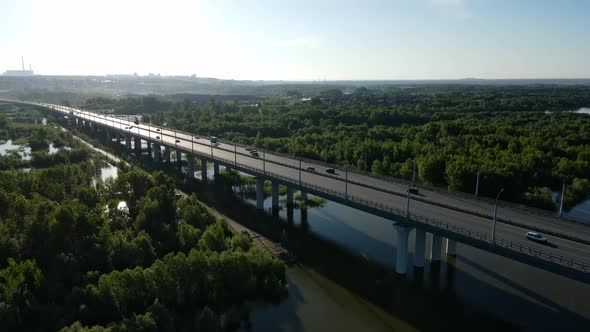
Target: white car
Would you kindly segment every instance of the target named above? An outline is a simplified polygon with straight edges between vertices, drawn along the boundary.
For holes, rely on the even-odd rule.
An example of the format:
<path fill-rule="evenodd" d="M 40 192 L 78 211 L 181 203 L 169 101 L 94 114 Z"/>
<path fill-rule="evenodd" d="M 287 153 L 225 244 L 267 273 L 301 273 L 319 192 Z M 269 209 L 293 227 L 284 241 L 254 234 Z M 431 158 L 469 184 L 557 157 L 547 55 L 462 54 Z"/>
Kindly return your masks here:
<path fill-rule="evenodd" d="M 528 239 L 536 242 L 545 243 L 547 242 L 547 239 L 541 235 L 537 233 L 533 232 L 527 232 L 525 236 Z"/>

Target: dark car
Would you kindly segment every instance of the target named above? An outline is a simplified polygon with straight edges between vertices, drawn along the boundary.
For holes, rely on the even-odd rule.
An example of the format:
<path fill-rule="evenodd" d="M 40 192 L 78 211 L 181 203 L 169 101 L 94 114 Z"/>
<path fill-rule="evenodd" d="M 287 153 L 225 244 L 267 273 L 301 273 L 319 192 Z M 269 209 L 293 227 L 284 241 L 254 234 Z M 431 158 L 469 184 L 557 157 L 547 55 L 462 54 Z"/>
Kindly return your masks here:
<path fill-rule="evenodd" d="M 411 187 L 408 189 L 411 194 L 417 194 L 419 193 L 419 189 L 416 187 Z"/>
<path fill-rule="evenodd" d="M 160 139 L 160 136 L 156 136 L 156 139 Z"/>
<path fill-rule="evenodd" d="M 159 132 L 161 130 L 158 128 L 155 130 Z"/>
<path fill-rule="evenodd" d="M 180 143 L 180 140 L 178 139 L 176 139 L 176 143 Z"/>
<path fill-rule="evenodd" d="M 175 195 L 176 199 L 180 199 L 182 197 L 180 193 L 176 193 Z"/>
<path fill-rule="evenodd" d="M 315 167 L 311 166 L 308 166 L 306 169 L 306 170 L 311 172 L 315 172 Z"/>
<path fill-rule="evenodd" d="M 333 168 L 329 168 L 325 170 L 326 172 L 331 174 L 335 174 L 335 170 Z"/>
<path fill-rule="evenodd" d="M 256 152 L 254 152 L 250 154 L 254 157 L 259 157 L 259 154 Z"/>

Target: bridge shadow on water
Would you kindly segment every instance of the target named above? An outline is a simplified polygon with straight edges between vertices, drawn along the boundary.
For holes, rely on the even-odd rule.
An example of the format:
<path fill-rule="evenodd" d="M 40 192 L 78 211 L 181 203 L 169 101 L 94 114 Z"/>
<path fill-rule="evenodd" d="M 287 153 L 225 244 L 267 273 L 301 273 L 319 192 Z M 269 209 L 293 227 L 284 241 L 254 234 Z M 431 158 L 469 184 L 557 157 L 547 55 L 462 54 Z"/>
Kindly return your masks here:
<path fill-rule="evenodd" d="M 574 331 L 587 331 L 588 321 L 580 315 L 570 311 L 549 299 L 524 287 L 470 259 L 462 257 L 450 258 L 440 263 L 431 264 L 424 269 L 413 269 L 408 276 L 400 276 L 392 272 L 391 267 L 374 261 L 313 232 L 305 210 L 300 211 L 301 221 L 295 221 L 291 212 L 285 220 L 270 214 L 262 213 L 233 193 L 232 184 L 221 179 L 215 183 L 206 184 L 195 180 L 188 184 L 178 172 L 174 164 L 156 164 L 145 161 L 141 167 L 151 170 L 163 170 L 175 178 L 185 191 L 194 192 L 201 201 L 214 207 L 232 219 L 276 242 L 283 241 L 285 245 L 298 259 L 298 263 L 320 274 L 331 281 L 375 305 L 419 330 L 431 331 L 517 331 L 522 329 Z M 303 330 L 303 323 L 296 313 L 297 307 L 307 301 L 299 284 L 289 283 L 289 298 L 281 305 L 280 315 L 268 315 L 263 322 L 265 330 L 280 330 L 288 320 L 290 330 Z M 349 234 L 357 241 L 361 241 L 370 253 L 388 253 L 393 262 L 396 248 L 374 239 L 360 231 L 343 223 L 338 223 L 339 233 Z M 457 263 L 466 264 L 492 278 L 498 283 L 506 285 L 526 295 L 527 299 L 496 285 L 483 281 L 456 267 Z M 460 294 L 466 289 L 487 295 L 475 303 L 467 303 Z M 479 304 L 491 298 L 496 301 L 497 311 L 508 315 L 489 314 Z M 521 312 L 528 317 L 526 323 L 514 317 Z M 509 317 L 511 323 L 497 316 Z M 119 145 L 115 149 L 119 152 L 123 150 Z"/>

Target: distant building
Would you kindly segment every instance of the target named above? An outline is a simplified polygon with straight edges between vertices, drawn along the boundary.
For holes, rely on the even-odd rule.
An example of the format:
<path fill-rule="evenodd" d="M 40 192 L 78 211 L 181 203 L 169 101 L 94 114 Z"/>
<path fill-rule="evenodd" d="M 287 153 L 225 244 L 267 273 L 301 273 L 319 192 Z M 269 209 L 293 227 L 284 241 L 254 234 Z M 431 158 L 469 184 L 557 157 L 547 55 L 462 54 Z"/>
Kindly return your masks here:
<path fill-rule="evenodd" d="M 34 72 L 31 70 L 8 70 L 4 72 L 3 76 L 20 76 L 18 77 L 27 76 L 34 76 Z"/>

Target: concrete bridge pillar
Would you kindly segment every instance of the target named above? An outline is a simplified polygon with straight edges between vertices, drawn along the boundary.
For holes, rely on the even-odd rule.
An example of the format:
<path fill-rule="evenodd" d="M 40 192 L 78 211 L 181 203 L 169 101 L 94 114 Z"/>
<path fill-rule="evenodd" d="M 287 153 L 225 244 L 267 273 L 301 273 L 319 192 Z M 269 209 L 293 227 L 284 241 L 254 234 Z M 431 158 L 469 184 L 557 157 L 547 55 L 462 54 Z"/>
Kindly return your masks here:
<path fill-rule="evenodd" d="M 457 244 L 455 240 L 452 240 L 447 238 L 446 241 L 446 255 L 451 256 L 456 256 L 456 250 Z"/>
<path fill-rule="evenodd" d="M 155 144 L 154 142 L 153 146 L 154 154 L 153 153 L 154 159 L 154 161 L 158 163 L 159 161 L 160 163 L 161 155 L 161 148 L 159 144 Z"/>
<path fill-rule="evenodd" d="M 416 228 L 415 233 L 415 249 L 414 266 L 417 267 L 424 267 L 425 265 L 425 246 L 426 232 L 422 229 Z"/>
<path fill-rule="evenodd" d="M 125 138 L 126 140 L 126 149 L 127 153 L 130 153 L 131 149 L 131 138 L 128 134 Z"/>
<path fill-rule="evenodd" d="M 264 209 L 264 181 L 262 178 L 258 177 L 255 179 L 256 185 L 256 207 L 259 211 Z"/>
<path fill-rule="evenodd" d="M 430 257 L 431 262 L 440 261 L 441 259 L 441 248 L 442 240 L 441 236 L 436 235 L 432 233 L 432 244 L 431 248 Z"/>
<path fill-rule="evenodd" d="M 396 257 L 396 265 L 395 269 L 396 273 L 401 274 L 405 274 L 407 271 L 407 260 L 408 254 L 407 250 L 408 242 L 408 237 L 412 227 L 408 225 L 404 224 L 399 224 L 397 223 L 393 225 L 396 230 L 397 237 L 398 241 Z"/>
<path fill-rule="evenodd" d="M 141 157 L 142 153 L 141 138 L 139 137 L 135 137 L 135 146 L 136 154 L 138 158 Z"/>
<path fill-rule="evenodd" d="M 288 187 L 287 190 L 287 205 L 288 207 L 292 207 L 293 205 L 293 198 L 294 190 L 292 188 Z"/>
<path fill-rule="evenodd" d="M 215 180 L 217 180 L 219 175 L 219 164 L 218 162 L 214 162 L 214 176 Z"/>
<path fill-rule="evenodd" d="M 165 147 L 165 159 L 166 163 L 170 164 L 170 151 L 171 149 L 169 147 Z"/>
<path fill-rule="evenodd" d="M 272 209 L 278 209 L 279 207 L 279 186 L 277 182 L 272 182 L 272 187 L 271 185 L 272 191 Z"/>
<path fill-rule="evenodd" d="M 147 144 L 147 150 L 148 158 L 151 158 L 152 156 L 151 142 L 148 139 Z"/>
<path fill-rule="evenodd" d="M 180 149 L 177 149 L 176 152 L 176 161 L 177 167 L 180 171 L 181 170 L 182 162 L 182 153 Z"/>
<path fill-rule="evenodd" d="M 107 128 L 105 129 L 106 135 L 106 139 L 108 143 L 111 143 L 111 134 L 109 129 Z"/>
<path fill-rule="evenodd" d="M 195 179 L 194 178 L 194 158 L 191 154 L 187 155 L 187 176 L 189 180 Z"/>
<path fill-rule="evenodd" d="M 207 182 L 207 162 L 205 158 L 201 159 L 201 178 L 203 182 Z"/>

